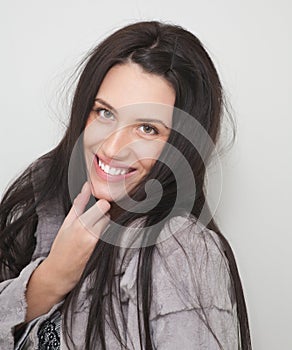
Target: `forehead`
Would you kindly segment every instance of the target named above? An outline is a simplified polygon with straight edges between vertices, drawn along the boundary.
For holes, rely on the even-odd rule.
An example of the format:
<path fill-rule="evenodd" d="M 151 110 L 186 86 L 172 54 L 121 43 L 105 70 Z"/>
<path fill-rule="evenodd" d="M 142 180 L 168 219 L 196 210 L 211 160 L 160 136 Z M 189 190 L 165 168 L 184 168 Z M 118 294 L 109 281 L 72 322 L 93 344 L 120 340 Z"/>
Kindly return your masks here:
<path fill-rule="evenodd" d="M 126 63 L 128 64 L 116 65 L 110 69 L 103 80 L 96 97 L 101 99 L 107 102 L 116 109 L 126 106 L 137 104 L 149 103 L 169 105 L 173 107 L 175 102 L 175 92 L 171 85 L 163 77 L 145 72 L 140 66 L 134 63 Z"/>

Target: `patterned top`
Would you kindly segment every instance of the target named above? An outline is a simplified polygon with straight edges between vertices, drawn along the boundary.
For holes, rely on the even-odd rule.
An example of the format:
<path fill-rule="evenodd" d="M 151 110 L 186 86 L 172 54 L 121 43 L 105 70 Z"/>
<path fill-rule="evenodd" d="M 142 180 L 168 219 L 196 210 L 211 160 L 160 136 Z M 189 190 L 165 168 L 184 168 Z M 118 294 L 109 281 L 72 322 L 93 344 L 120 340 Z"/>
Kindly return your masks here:
<path fill-rule="evenodd" d="M 60 311 L 56 311 L 51 318 L 42 323 L 38 331 L 39 343 L 39 350 L 59 350 L 60 348 L 60 335 L 61 319 L 61 315 Z"/>
<path fill-rule="evenodd" d="M 61 321 L 61 313 L 58 309 L 50 316 L 51 317 L 40 324 L 37 334 L 39 341 L 38 350 L 60 350 L 60 343 Z M 14 350 L 31 350 L 31 344 L 28 337 L 36 322 L 40 318 L 36 318 L 38 319 L 33 320 L 20 329 L 15 333 L 15 343 Z"/>

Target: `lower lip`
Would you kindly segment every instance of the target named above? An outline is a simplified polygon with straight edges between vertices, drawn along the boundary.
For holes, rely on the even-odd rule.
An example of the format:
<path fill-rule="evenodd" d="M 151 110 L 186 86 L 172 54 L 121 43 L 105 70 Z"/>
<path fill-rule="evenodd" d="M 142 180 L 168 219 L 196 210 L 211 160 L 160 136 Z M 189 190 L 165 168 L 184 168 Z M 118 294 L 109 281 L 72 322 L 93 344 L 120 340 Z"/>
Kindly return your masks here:
<path fill-rule="evenodd" d="M 137 170 L 135 170 L 129 173 L 127 173 L 123 175 L 113 175 L 105 173 L 100 167 L 98 163 L 98 160 L 96 156 L 94 156 L 94 165 L 96 172 L 100 178 L 101 177 L 104 181 L 105 180 L 109 182 L 118 182 L 122 180 L 124 180 L 136 174 L 137 172 Z"/>

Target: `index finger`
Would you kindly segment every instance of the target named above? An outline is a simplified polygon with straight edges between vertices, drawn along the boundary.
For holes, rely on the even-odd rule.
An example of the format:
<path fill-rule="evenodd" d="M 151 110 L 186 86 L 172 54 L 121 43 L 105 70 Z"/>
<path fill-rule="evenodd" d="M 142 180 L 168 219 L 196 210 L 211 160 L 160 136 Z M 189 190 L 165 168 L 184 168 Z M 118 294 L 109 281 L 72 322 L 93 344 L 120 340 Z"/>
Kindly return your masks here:
<path fill-rule="evenodd" d="M 88 182 L 85 182 L 80 193 L 77 196 L 74 201 L 72 206 L 63 223 L 64 226 L 70 226 L 84 211 L 89 200 L 91 193 L 90 186 Z"/>
<path fill-rule="evenodd" d="M 85 226 L 93 227 L 101 218 L 103 218 L 110 208 L 111 207 L 109 202 L 108 201 L 104 199 L 100 199 L 91 207 L 79 217 L 79 218 Z"/>

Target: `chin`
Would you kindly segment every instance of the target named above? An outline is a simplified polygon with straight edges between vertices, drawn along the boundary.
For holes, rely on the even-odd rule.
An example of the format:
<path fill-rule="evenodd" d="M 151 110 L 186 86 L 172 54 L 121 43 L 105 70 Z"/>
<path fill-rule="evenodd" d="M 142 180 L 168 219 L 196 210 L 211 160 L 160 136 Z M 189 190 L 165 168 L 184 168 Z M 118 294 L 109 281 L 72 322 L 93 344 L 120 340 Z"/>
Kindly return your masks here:
<path fill-rule="evenodd" d="M 95 189 L 93 186 L 92 192 L 93 196 L 98 199 L 104 199 L 108 201 L 109 202 L 117 201 L 125 196 L 125 194 L 123 193 L 118 193 L 114 191 L 111 192 L 107 189 L 104 190 L 104 191 L 99 188 L 99 190 L 95 190 Z"/>

